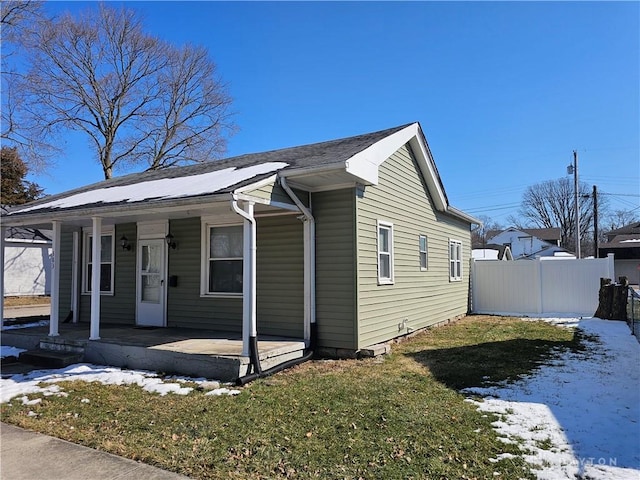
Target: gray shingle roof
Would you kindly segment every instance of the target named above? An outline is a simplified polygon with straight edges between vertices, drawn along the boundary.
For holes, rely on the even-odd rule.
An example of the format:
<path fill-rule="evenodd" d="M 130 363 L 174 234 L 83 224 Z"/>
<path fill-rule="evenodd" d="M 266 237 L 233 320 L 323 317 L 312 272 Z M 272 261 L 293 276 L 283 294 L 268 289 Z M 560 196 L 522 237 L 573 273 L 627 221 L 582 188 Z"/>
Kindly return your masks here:
<path fill-rule="evenodd" d="M 384 130 L 340 139 L 305 145 L 258 153 L 249 154 L 193 165 L 141 172 L 118 177 L 88 185 L 58 194 L 45 197 L 29 204 L 30 207 L 74 195 L 98 189 L 130 185 L 149 181 L 199 175 L 232 167 L 241 168 L 272 162 L 284 162 L 289 165 L 281 170 L 290 170 L 299 168 L 316 167 L 343 163 L 354 155 L 362 151 L 382 139 L 412 124 L 408 124 Z M 220 190 L 215 193 L 226 193 L 273 175 L 269 173 L 253 177 Z"/>

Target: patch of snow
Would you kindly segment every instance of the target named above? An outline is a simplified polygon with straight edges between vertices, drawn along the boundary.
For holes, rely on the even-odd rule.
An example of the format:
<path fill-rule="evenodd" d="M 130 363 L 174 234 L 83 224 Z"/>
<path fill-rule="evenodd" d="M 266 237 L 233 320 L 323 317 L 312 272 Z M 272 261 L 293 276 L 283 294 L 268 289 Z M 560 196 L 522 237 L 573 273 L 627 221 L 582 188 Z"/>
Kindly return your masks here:
<path fill-rule="evenodd" d="M 205 395 L 211 395 L 215 396 L 226 395 L 237 395 L 241 392 L 239 390 L 224 388 L 224 387 L 208 391 Z"/>
<path fill-rule="evenodd" d="M 146 391 L 163 395 L 170 393 L 181 395 L 187 395 L 195 389 L 191 387 L 184 387 L 180 384 L 188 381 L 199 384 L 205 381 L 204 379 L 189 379 L 185 377 L 180 377 L 180 381 L 171 382 L 161 378 L 155 372 L 139 370 L 125 370 L 115 367 L 102 366 L 89 364 L 75 364 L 64 368 L 52 370 L 38 370 L 23 374 L 19 374 L 0 380 L 0 403 L 6 403 L 16 397 L 31 394 L 42 394 L 46 396 L 68 396 L 57 383 L 71 381 L 99 382 L 103 384 L 118 385 L 138 385 Z M 237 395 L 239 391 L 222 388 L 218 394 Z"/>
<path fill-rule="evenodd" d="M 6 346 L 2 345 L 0 349 L 0 358 L 4 358 L 12 356 L 17 357 L 21 354 L 19 353 L 26 351 L 26 349 L 23 349 L 11 346 Z"/>
<path fill-rule="evenodd" d="M 557 325 L 580 328 L 586 335 L 598 337 L 595 341 L 587 340 L 587 351 L 562 353 L 555 359 L 531 374 L 513 383 L 484 388 L 468 389 L 464 392 L 485 397 L 482 401 L 468 399 L 482 411 L 496 413 L 500 418 L 493 426 L 505 440 L 511 443 L 523 442 L 524 456 L 529 463 L 536 466 L 535 473 L 539 479 L 586 478 L 593 480 L 640 479 L 640 381 L 640 345 L 632 335 L 624 322 L 595 319 L 545 319 Z"/>
<path fill-rule="evenodd" d="M 167 199 L 201 195 L 214 193 L 259 175 L 274 172 L 289 165 L 283 162 L 268 162 L 263 164 L 240 168 L 233 167 L 197 175 L 182 177 L 159 179 L 127 185 L 101 188 L 72 195 L 38 205 L 16 210 L 12 213 L 21 213 L 52 208 L 67 208 L 100 203 L 136 202 L 151 199 Z"/>
<path fill-rule="evenodd" d="M 2 329 L 5 330 L 20 329 L 38 327 L 44 326 L 48 326 L 49 324 L 49 320 L 41 320 L 41 321 L 29 323 L 21 324 L 8 325 L 4 325 Z"/>
<path fill-rule="evenodd" d="M 640 243 L 640 239 L 629 239 L 627 240 L 621 240 L 620 243 Z"/>

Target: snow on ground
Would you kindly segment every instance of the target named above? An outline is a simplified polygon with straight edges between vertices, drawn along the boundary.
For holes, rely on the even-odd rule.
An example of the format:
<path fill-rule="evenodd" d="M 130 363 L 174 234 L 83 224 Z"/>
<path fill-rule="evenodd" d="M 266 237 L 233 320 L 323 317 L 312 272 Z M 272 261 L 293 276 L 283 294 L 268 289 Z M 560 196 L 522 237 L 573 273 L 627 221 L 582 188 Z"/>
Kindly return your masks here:
<path fill-rule="evenodd" d="M 0 358 L 4 358 L 12 356 L 14 357 L 18 357 L 21 352 L 26 351 L 26 350 L 11 346 L 6 346 L 2 345 L 0 348 Z"/>
<path fill-rule="evenodd" d="M 20 324 L 8 325 L 5 324 L 2 329 L 3 331 L 6 330 L 19 329 L 36 327 L 43 326 L 48 326 L 49 324 L 49 320 L 47 319 L 48 320 L 43 320 L 36 322 Z M 5 321 L 10 320 L 10 319 L 5 318 Z"/>
<path fill-rule="evenodd" d="M 586 351 L 563 353 L 546 365 L 517 382 L 493 387 L 468 389 L 464 392 L 487 397 L 480 400 L 470 399 L 481 411 L 497 413 L 501 419 L 493 424 L 505 442 L 521 442 L 527 462 L 536 466 L 537 479 L 636 480 L 640 479 L 640 345 L 624 322 L 595 319 L 543 319 L 558 325 L 578 328 L 591 337 Z"/>
<path fill-rule="evenodd" d="M 193 391 L 193 387 L 187 387 L 180 385 L 186 381 L 201 384 L 208 382 L 202 378 L 174 377 L 163 379 L 154 372 L 139 370 L 124 370 L 120 368 L 87 364 L 75 364 L 64 368 L 32 371 L 27 374 L 17 374 L 5 379 L 0 379 L 0 403 L 6 403 L 18 396 L 25 405 L 40 399 L 29 400 L 27 395 L 35 394 L 67 396 L 62 387 L 56 384 L 65 381 L 74 381 L 99 382 L 103 384 L 122 385 L 138 385 L 147 391 L 164 395 L 170 393 L 185 395 Z M 240 391 L 223 387 L 210 390 L 206 395 L 237 395 Z"/>

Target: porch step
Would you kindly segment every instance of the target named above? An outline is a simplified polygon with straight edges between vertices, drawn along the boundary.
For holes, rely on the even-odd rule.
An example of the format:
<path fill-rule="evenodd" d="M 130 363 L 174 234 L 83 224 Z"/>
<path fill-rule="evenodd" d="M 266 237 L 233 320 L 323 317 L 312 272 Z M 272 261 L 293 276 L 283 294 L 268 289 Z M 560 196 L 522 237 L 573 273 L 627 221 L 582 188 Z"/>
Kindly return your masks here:
<path fill-rule="evenodd" d="M 55 351 L 42 349 L 29 350 L 21 353 L 19 357 L 19 361 L 24 363 L 51 368 L 62 368 L 83 361 L 84 353 L 71 352 Z"/>

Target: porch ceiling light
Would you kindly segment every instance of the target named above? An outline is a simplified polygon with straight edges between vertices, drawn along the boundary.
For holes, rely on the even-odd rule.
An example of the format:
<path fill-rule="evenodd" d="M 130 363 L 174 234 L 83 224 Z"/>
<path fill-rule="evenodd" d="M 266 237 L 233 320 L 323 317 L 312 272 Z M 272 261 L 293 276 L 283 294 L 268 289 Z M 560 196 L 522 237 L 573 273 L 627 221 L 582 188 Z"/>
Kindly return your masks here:
<path fill-rule="evenodd" d="M 168 233 L 165 238 L 166 241 L 168 246 L 172 249 L 176 249 L 177 245 L 175 241 L 174 240 L 174 236 L 170 233 Z"/>
<path fill-rule="evenodd" d="M 120 240 L 120 244 L 123 250 L 128 251 L 132 250 L 131 249 L 131 246 L 126 236 L 124 235 L 123 235 Z"/>

